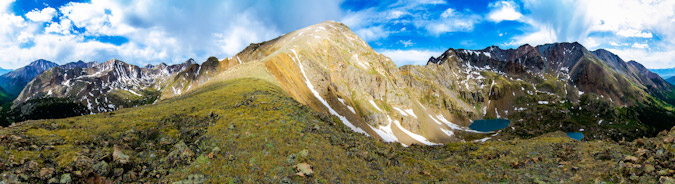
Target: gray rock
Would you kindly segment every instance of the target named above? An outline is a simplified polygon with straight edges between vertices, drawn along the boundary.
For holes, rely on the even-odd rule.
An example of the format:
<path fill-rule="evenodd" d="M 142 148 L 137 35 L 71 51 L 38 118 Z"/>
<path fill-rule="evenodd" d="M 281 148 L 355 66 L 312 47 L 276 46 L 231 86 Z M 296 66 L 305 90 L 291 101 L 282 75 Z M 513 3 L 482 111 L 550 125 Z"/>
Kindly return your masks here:
<path fill-rule="evenodd" d="M 305 158 L 309 156 L 309 151 L 306 149 L 304 149 L 297 153 L 298 156 L 302 158 Z"/>
<path fill-rule="evenodd" d="M 172 184 L 201 184 L 205 183 L 206 179 L 206 178 L 204 175 L 200 174 L 191 174 L 193 175 L 189 175 L 187 179 L 175 182 Z"/>
<path fill-rule="evenodd" d="M 313 171 L 311 165 L 310 165 L 306 163 L 301 163 L 296 165 L 295 164 L 294 169 L 298 172 L 295 174 L 302 177 L 306 177 L 311 176 L 313 175 Z"/>
<path fill-rule="evenodd" d="M 94 165 L 94 171 L 101 176 L 106 176 L 108 175 L 110 171 L 110 167 L 108 163 L 104 161 L 102 161 Z"/>
<path fill-rule="evenodd" d="M 286 163 L 293 164 L 297 161 L 296 155 L 295 154 L 292 154 L 288 155 L 286 161 L 288 162 Z"/>
<path fill-rule="evenodd" d="M 194 154 L 185 143 L 181 141 L 182 142 L 176 143 L 167 157 L 167 161 L 170 163 L 175 164 L 175 163 L 180 161 L 189 160 Z"/>
<path fill-rule="evenodd" d="M 646 173 L 650 173 L 654 171 L 655 169 L 655 167 L 650 164 L 646 164 L 644 167 L 645 174 Z"/>
<path fill-rule="evenodd" d="M 68 173 L 64 174 L 61 177 L 59 182 L 62 184 L 70 184 L 72 181 L 71 175 Z"/>
<path fill-rule="evenodd" d="M 76 168 L 80 171 L 82 171 L 82 174 L 87 175 L 93 171 L 92 168 L 93 164 L 94 166 L 94 161 L 91 159 L 85 156 L 82 155 L 75 158 L 74 164 L 75 168 Z"/>
<path fill-rule="evenodd" d="M 666 176 L 662 176 L 659 178 L 659 182 L 665 184 L 675 184 L 675 179 L 674 179 L 671 177 Z"/>
<path fill-rule="evenodd" d="M 624 157 L 624 161 L 626 162 L 637 163 L 639 160 L 637 157 L 628 155 Z"/>
<path fill-rule="evenodd" d="M 121 164 L 127 164 L 129 161 L 129 156 L 123 153 L 120 148 L 116 145 L 114 145 L 113 158 L 113 160 Z"/>
<path fill-rule="evenodd" d="M 52 178 L 48 180 L 48 184 L 58 184 L 60 182 L 59 179 L 55 178 Z"/>
<path fill-rule="evenodd" d="M 116 168 L 113 170 L 114 176 L 120 176 L 124 173 L 124 169 L 122 168 Z"/>
<path fill-rule="evenodd" d="M 132 182 L 137 180 L 137 176 L 136 172 L 131 171 L 126 173 L 125 173 L 122 178 L 123 181 L 128 182 Z"/>
<path fill-rule="evenodd" d="M 46 179 L 51 178 L 55 170 L 54 168 L 42 168 L 39 173 L 40 177 L 41 178 Z"/>

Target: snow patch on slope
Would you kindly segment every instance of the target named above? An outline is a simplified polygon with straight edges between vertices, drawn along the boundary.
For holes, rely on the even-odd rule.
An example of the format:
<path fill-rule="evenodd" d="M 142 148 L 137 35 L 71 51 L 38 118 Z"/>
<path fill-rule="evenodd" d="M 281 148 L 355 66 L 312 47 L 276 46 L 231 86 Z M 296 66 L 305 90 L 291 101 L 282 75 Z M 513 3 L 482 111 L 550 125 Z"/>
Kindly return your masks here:
<path fill-rule="evenodd" d="M 343 116 L 339 114 L 332 108 L 330 106 L 320 95 L 315 89 L 314 87 L 309 80 L 304 70 L 304 68 L 301 62 L 300 62 L 296 52 L 292 49 L 291 50 L 295 57 L 293 58 L 292 56 L 292 58 L 298 65 L 305 79 L 305 82 L 307 86 L 313 94 L 323 105 L 327 107 L 330 113 L 336 116 L 347 126 L 351 129 L 356 132 L 365 134 L 365 135 L 369 136 L 364 130 L 355 126 L 350 122 Z M 298 58 L 297 60 L 295 59 Z"/>
<path fill-rule="evenodd" d="M 378 126 L 378 128 L 375 128 L 370 125 L 368 125 L 371 129 L 377 133 L 385 142 L 399 142 L 398 138 L 395 136 L 391 128 L 392 123 L 392 119 L 388 116 L 387 115 L 388 121 L 388 125 L 386 126 Z"/>
<path fill-rule="evenodd" d="M 356 114 L 355 110 L 354 108 L 350 106 L 345 103 L 344 99 L 338 97 L 338 101 L 339 101 L 344 105 L 354 114 Z"/>
<path fill-rule="evenodd" d="M 413 111 L 414 110 L 410 109 L 403 110 L 397 107 L 392 107 L 396 110 L 401 114 L 405 116 L 413 116 L 414 118 L 418 118 L 417 117 Z"/>
<path fill-rule="evenodd" d="M 411 132 L 402 127 L 399 121 L 395 120 L 393 120 L 393 123 L 401 130 L 406 134 L 411 137 L 417 141 L 426 145 L 441 145 L 441 144 L 428 141 L 424 136 Z"/>
<path fill-rule="evenodd" d="M 370 105 L 373 105 L 378 111 L 383 112 L 377 105 L 373 100 L 368 101 L 372 104 Z"/>

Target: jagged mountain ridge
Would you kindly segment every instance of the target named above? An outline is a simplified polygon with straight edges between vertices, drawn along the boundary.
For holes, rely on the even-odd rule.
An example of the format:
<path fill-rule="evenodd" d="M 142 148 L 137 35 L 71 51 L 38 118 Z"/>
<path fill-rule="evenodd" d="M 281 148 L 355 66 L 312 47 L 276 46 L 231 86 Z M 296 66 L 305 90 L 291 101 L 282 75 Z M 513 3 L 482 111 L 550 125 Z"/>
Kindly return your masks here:
<path fill-rule="evenodd" d="M 282 85 L 296 100 L 309 105 L 316 110 L 341 117 L 353 130 L 379 136 L 389 141 L 430 144 L 461 139 L 464 134 L 475 133 L 465 128 L 475 119 L 508 117 L 531 106 L 553 104 L 579 100 L 583 94 L 592 94 L 620 107 L 629 106 L 644 101 L 651 93 L 645 89 L 653 87 L 651 83 L 639 83 L 634 81 L 644 81 L 643 75 L 627 64 L 629 71 L 618 71 L 613 69 L 604 61 L 578 43 L 564 43 L 548 44 L 535 47 L 524 45 L 510 53 L 493 47 L 481 51 L 504 59 L 492 59 L 486 54 L 479 54 L 475 51 L 464 50 L 465 57 L 449 57 L 455 64 L 449 65 L 405 66 L 398 68 L 387 58 L 376 53 L 345 26 L 334 22 L 325 22 L 295 31 L 270 41 L 251 45 L 239 54 L 220 62 L 229 65 L 258 65 L 261 61 L 265 67 L 264 75 L 273 75 L 274 79 L 266 76 L 261 77 Z M 229 77 L 246 67 L 229 66 L 222 69 Z M 523 96 L 529 96 L 530 101 L 519 100 Z M 619 119 L 607 119 L 606 121 L 628 121 Z M 631 71 L 635 76 L 622 76 Z M 593 121 L 604 121 L 596 116 Z M 627 100 L 621 97 L 634 97 Z"/>
<path fill-rule="evenodd" d="M 84 62 L 81 60 L 80 60 L 76 62 L 73 62 L 58 66 L 59 67 L 65 69 L 74 69 L 79 67 L 80 68 L 89 68 L 94 66 L 98 64 L 98 63 L 94 61 L 90 62 Z"/>
<path fill-rule="evenodd" d="M 170 66 L 164 64 L 152 65 L 142 68 L 115 59 L 102 63 L 98 63 L 92 62 L 88 63 L 80 62 L 68 64 L 50 69 L 37 77 L 26 86 L 19 96 L 14 102 L 15 106 L 34 98 L 49 97 L 60 97 L 71 98 L 75 101 L 84 104 L 92 113 L 113 111 L 123 107 L 129 107 L 143 104 L 152 103 L 159 97 L 159 92 L 166 84 L 170 76 L 194 64 L 194 60 L 190 59 L 184 63 Z"/>
<path fill-rule="evenodd" d="M 14 96 L 18 96 L 21 91 L 25 86 L 29 82 L 38 75 L 47 70 L 53 67 L 59 66 L 57 64 L 43 59 L 39 59 L 30 63 L 30 64 L 26 66 L 4 74 L 0 76 L 0 87 L 4 89 L 9 95 Z"/>
<path fill-rule="evenodd" d="M 430 58 L 429 63 L 441 64 L 452 56 L 456 56 L 476 67 L 489 67 L 514 76 L 529 76 L 550 73 L 558 73 L 564 75 L 569 75 L 570 84 L 576 86 L 577 91 L 591 92 L 608 97 L 618 105 L 636 104 L 633 99 L 644 100 L 646 93 L 653 94 L 651 89 L 671 91 L 673 87 L 657 75 L 649 71 L 637 62 L 625 62 L 619 57 L 608 51 L 601 49 L 591 52 L 578 43 L 563 43 L 547 44 L 534 47 L 525 44 L 516 49 L 503 50 L 495 46 L 480 50 L 450 49 L 438 58 Z M 566 95 L 569 99 L 574 97 Z"/>
<path fill-rule="evenodd" d="M 657 91 L 671 87 L 660 83 L 633 63 L 622 64 L 620 58 L 611 60 L 615 55 L 600 50 L 592 52 L 577 43 L 559 43 L 536 46 L 524 45 L 516 49 L 505 50 L 495 47 L 478 50 L 450 49 L 437 58 L 432 57 L 426 66 L 409 65 L 398 67 L 388 58 L 377 53 L 346 26 L 336 22 L 328 21 L 292 32 L 266 42 L 253 44 L 234 56 L 220 60 L 211 57 L 203 65 L 191 64 L 167 78 L 165 85 L 155 86 L 163 99 L 167 99 L 185 94 L 209 83 L 220 82 L 238 78 L 258 78 L 279 86 L 297 101 L 317 111 L 337 116 L 346 125 L 354 131 L 376 137 L 388 142 L 400 142 L 405 145 L 416 144 L 434 145 L 451 141 L 471 140 L 476 134 L 486 135 L 466 128 L 472 121 L 478 119 L 511 117 L 517 113 L 547 105 L 578 101 L 584 95 L 593 94 L 618 106 L 626 106 L 639 103 L 650 95 L 649 86 Z M 36 84 L 37 89 L 29 89 L 48 93 L 47 89 Z M 653 83 L 639 82 L 649 78 Z M 591 121 L 604 120 L 596 116 Z M 516 119 L 516 124 L 524 119 Z M 542 119 L 524 121 L 543 121 Z M 605 121 L 624 121 L 614 119 Z M 556 122 L 562 126 L 565 122 Z M 626 96 L 634 98 L 621 99 Z M 55 87 L 61 83 L 53 83 Z"/>

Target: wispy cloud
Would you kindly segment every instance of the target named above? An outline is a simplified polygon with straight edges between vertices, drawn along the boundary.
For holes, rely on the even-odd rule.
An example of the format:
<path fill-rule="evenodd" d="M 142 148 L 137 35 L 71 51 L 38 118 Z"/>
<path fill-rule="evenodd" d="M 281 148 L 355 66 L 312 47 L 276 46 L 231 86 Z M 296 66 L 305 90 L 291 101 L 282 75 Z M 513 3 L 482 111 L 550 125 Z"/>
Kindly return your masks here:
<path fill-rule="evenodd" d="M 616 35 L 624 37 L 632 37 L 647 38 L 651 38 L 653 37 L 652 33 L 646 32 L 631 29 L 627 29 L 625 30 L 621 30 L 617 32 L 616 31 Z"/>
<path fill-rule="evenodd" d="M 452 8 L 448 8 L 440 15 L 439 19 L 427 21 L 419 20 L 417 25 L 424 24 L 424 27 L 432 34 L 437 36 L 440 34 L 452 32 L 464 32 L 473 30 L 475 24 L 481 21 L 481 17 L 479 15 L 468 12 L 458 12 Z"/>
<path fill-rule="evenodd" d="M 34 10 L 26 14 L 25 16 L 29 19 L 36 22 L 46 22 L 51 20 L 56 14 L 56 9 L 50 7 L 39 10 Z"/>
<path fill-rule="evenodd" d="M 399 43 L 404 45 L 404 47 L 408 47 L 413 45 L 415 44 L 411 41 L 413 40 L 399 40 L 398 44 Z"/>

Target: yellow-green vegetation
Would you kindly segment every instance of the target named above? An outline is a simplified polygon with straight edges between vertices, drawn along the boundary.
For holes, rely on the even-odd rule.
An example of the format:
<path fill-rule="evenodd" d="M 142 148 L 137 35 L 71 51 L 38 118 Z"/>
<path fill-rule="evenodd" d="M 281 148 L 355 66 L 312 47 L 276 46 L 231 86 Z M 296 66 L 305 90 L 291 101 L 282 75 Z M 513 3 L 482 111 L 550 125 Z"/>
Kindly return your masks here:
<path fill-rule="evenodd" d="M 54 120 L 27 121 L 0 130 L 0 169 L 2 180 L 12 182 L 44 183 L 61 180 L 67 175 L 75 182 L 117 181 L 127 183 L 135 182 L 150 183 L 183 181 L 201 183 L 271 183 L 288 182 L 311 183 L 395 183 L 399 182 L 494 183 L 500 182 L 517 183 L 548 182 L 583 183 L 601 181 L 614 182 L 631 181 L 656 181 L 659 176 L 651 174 L 668 165 L 656 165 L 656 171 L 642 172 L 632 179 L 618 163 L 638 144 L 620 144 L 610 141 L 579 142 L 570 139 L 561 131 L 526 140 L 514 139 L 506 141 L 479 143 L 454 143 L 442 146 L 412 146 L 406 148 L 396 143 L 383 143 L 373 138 L 353 132 L 334 117 L 319 113 L 295 101 L 279 87 L 260 79 L 235 79 L 220 83 L 214 83 L 181 96 L 145 106 L 122 109 L 116 112 Z M 665 149 L 665 154 L 672 158 L 672 150 Z"/>
<path fill-rule="evenodd" d="M 125 90 L 114 90 L 110 92 L 107 96 L 114 104 L 118 104 L 124 107 L 130 107 L 154 103 L 159 97 L 161 93 L 160 91 L 151 88 L 147 88 L 142 90 L 142 94 L 137 95 Z"/>

